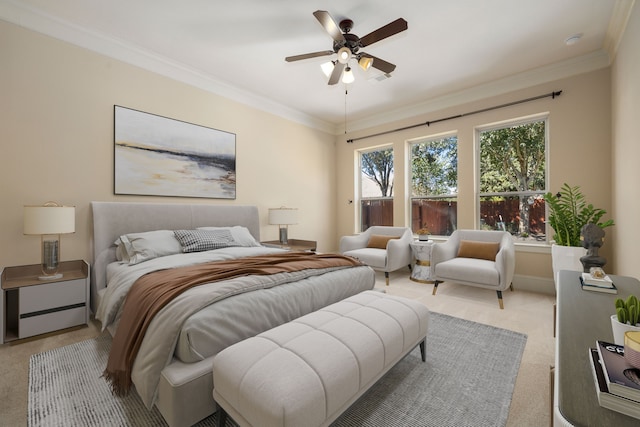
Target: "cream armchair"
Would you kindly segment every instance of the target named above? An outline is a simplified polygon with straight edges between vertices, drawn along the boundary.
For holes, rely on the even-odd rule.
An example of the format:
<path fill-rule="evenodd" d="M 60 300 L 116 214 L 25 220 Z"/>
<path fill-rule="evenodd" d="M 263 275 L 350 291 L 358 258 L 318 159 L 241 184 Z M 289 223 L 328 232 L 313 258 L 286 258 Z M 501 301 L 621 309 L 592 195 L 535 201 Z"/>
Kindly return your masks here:
<path fill-rule="evenodd" d="M 349 256 L 356 258 L 376 270 L 384 271 L 386 284 L 389 285 L 389 272 L 397 270 L 405 266 L 411 269 L 411 254 L 410 243 L 413 242 L 413 235 L 410 229 L 406 227 L 376 226 L 372 226 L 362 233 L 354 236 L 343 236 L 340 241 L 340 253 Z"/>
<path fill-rule="evenodd" d="M 509 288 L 513 291 L 512 283 L 515 267 L 515 252 L 512 236 L 506 231 L 457 230 L 452 233 L 447 242 L 435 244 L 432 249 L 431 258 L 431 267 L 434 280 L 433 296 L 435 295 L 439 284 L 444 281 L 449 281 L 461 284 L 496 290 L 500 308 L 504 308 L 502 296 L 502 291 Z"/>

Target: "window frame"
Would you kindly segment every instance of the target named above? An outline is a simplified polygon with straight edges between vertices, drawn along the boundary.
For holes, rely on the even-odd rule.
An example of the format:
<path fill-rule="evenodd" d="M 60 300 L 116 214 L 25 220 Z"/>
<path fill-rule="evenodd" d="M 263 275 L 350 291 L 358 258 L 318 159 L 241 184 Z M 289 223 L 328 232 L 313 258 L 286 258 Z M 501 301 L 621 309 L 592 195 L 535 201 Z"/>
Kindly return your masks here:
<path fill-rule="evenodd" d="M 362 220 L 363 218 L 363 203 L 368 201 L 389 200 L 393 203 L 395 203 L 395 184 L 396 180 L 395 169 L 396 155 L 393 143 L 389 143 L 357 150 L 356 151 L 356 169 L 358 190 L 356 199 L 357 201 L 357 210 L 356 223 L 358 232 L 364 232 Z M 363 197 L 363 181 L 362 160 L 363 154 L 379 151 L 384 151 L 386 150 L 391 150 L 393 157 L 393 166 L 392 179 L 393 187 L 391 196 L 367 197 Z M 394 221 L 392 216 L 392 227 Z"/>
<path fill-rule="evenodd" d="M 549 186 L 550 134 L 549 130 L 550 122 L 550 116 L 549 112 L 535 114 L 474 127 L 474 166 L 475 170 L 474 177 L 474 207 L 475 211 L 474 216 L 474 225 L 475 229 L 481 229 L 481 198 L 486 197 L 499 196 L 504 197 L 524 195 L 533 196 L 544 195 L 548 190 Z M 537 190 L 500 192 L 480 193 L 481 181 L 481 133 L 486 132 L 544 121 L 544 157 L 545 161 L 544 178 L 544 190 Z M 545 205 L 545 237 L 544 241 L 520 241 L 518 235 L 513 235 L 515 244 L 530 244 L 535 246 L 546 245 L 550 244 L 550 237 L 546 225 L 548 214 L 548 210 Z"/>
<path fill-rule="evenodd" d="M 452 193 L 424 196 L 414 196 L 412 184 L 413 182 L 413 146 L 418 144 L 455 137 L 456 141 L 456 165 L 459 160 L 459 138 L 458 131 L 455 130 L 446 132 L 414 138 L 407 140 L 406 149 L 408 159 L 407 162 L 406 172 L 407 181 L 406 185 L 407 201 L 407 210 L 408 226 L 415 233 L 413 229 L 413 204 L 414 200 L 432 200 L 453 199 L 456 203 L 456 223 L 453 229 L 457 229 L 457 204 L 459 201 L 459 171 L 456 167 L 456 193 Z M 450 235 L 441 235 L 435 234 L 435 237 L 447 237 Z"/>

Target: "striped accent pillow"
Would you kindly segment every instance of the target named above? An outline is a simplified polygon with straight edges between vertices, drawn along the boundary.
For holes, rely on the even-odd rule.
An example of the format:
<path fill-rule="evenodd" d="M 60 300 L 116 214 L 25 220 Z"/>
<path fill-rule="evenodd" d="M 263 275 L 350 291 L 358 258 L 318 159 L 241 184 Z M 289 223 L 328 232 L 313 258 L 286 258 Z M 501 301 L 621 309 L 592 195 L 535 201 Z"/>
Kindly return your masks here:
<path fill-rule="evenodd" d="M 183 253 L 204 251 L 217 249 L 231 246 L 235 246 L 233 238 L 229 230 L 175 230 L 174 233 L 176 238 L 182 246 Z"/>

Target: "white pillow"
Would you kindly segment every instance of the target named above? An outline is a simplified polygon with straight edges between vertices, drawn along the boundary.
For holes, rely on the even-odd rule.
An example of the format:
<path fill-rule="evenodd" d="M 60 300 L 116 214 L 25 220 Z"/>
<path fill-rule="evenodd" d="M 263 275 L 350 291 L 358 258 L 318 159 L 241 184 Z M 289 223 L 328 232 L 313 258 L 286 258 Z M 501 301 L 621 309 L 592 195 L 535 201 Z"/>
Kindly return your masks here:
<path fill-rule="evenodd" d="M 232 246 L 257 247 L 261 246 L 255 239 L 247 228 L 243 226 L 234 226 L 230 227 L 198 227 L 197 230 L 229 230 L 232 236 L 235 243 L 236 244 Z"/>
<path fill-rule="evenodd" d="M 120 252 L 121 262 L 132 265 L 158 257 L 175 254 L 182 253 L 182 247 L 179 241 L 175 237 L 174 232 L 169 230 L 157 230 L 155 231 L 136 233 L 130 233 L 119 237 L 116 241 L 116 259 Z"/>

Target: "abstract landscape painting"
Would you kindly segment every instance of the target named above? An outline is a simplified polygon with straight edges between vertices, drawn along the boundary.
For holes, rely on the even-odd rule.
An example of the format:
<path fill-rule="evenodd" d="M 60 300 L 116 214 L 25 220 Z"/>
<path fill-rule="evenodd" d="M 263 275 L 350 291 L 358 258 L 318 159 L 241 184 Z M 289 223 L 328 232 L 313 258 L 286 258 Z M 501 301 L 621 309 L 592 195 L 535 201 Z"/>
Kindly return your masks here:
<path fill-rule="evenodd" d="M 115 105 L 114 110 L 114 137 L 115 157 L 114 194 L 236 199 L 236 165 L 235 134 L 168 118 Z"/>

